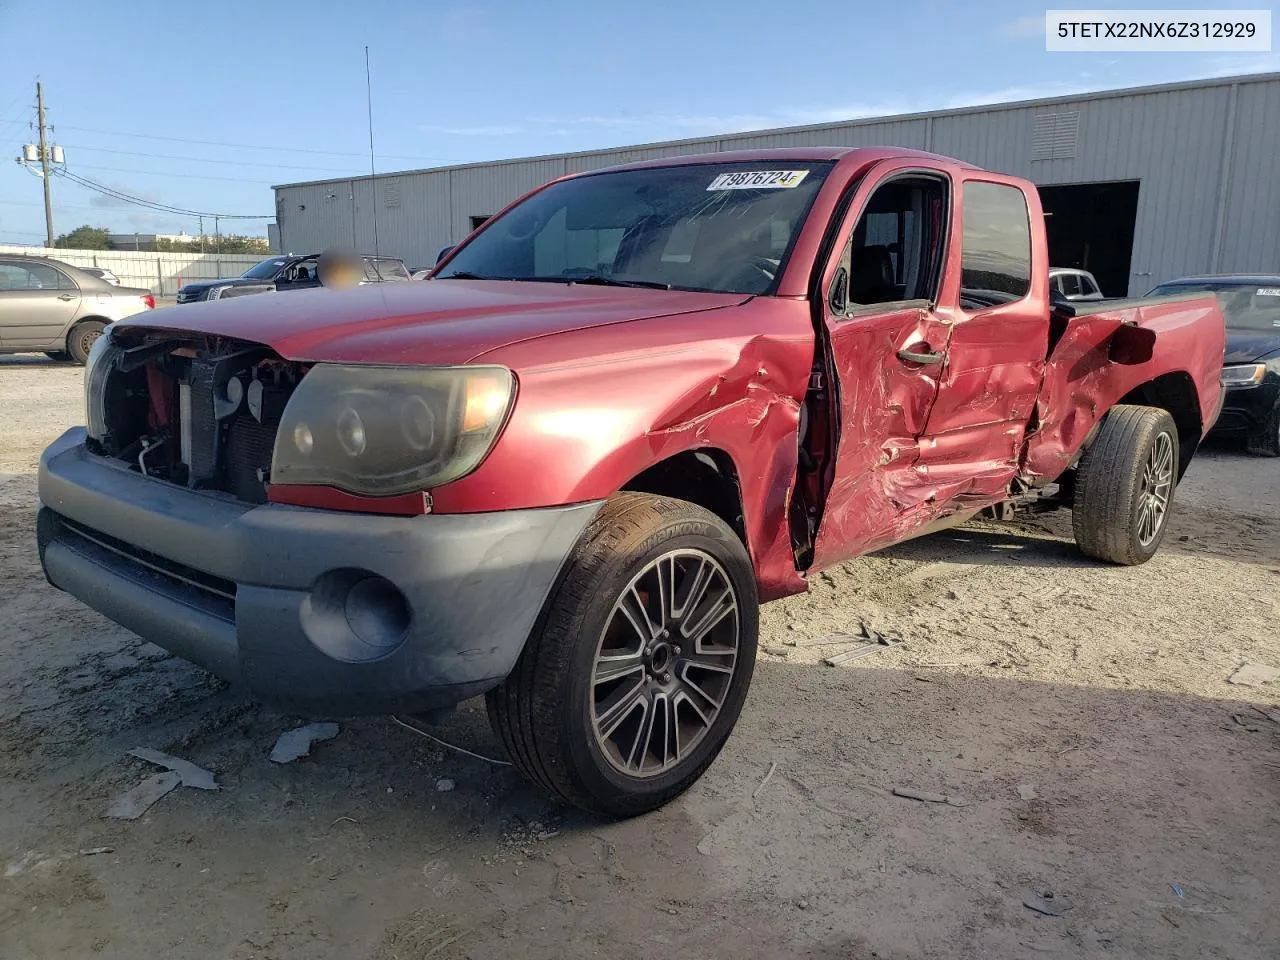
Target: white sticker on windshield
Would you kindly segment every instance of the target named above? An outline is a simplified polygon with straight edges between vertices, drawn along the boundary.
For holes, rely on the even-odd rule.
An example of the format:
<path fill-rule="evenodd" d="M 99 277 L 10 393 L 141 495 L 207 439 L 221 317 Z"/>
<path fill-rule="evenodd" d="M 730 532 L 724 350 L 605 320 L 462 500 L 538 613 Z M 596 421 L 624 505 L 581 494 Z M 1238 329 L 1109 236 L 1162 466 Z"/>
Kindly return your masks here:
<path fill-rule="evenodd" d="M 808 170 L 767 170 L 765 171 L 749 171 L 719 174 L 707 187 L 708 191 L 744 189 L 776 189 L 793 188 L 799 185 L 807 176 Z"/>
<path fill-rule="evenodd" d="M 1256 293 L 1257 296 L 1280 297 L 1280 288 L 1259 288 Z"/>

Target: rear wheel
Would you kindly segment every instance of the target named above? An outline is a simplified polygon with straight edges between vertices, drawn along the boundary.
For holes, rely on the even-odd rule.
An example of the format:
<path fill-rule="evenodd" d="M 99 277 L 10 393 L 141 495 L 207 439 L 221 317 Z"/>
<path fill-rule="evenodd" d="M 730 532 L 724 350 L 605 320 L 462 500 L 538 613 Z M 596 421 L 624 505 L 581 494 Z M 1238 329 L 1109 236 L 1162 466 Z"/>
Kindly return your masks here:
<path fill-rule="evenodd" d="M 1259 456 L 1280 457 L 1280 396 L 1278 396 L 1270 412 L 1263 420 L 1262 424 L 1247 437 L 1246 448 L 1248 452 Z"/>
<path fill-rule="evenodd" d="M 753 570 L 741 541 L 718 517 L 699 507 L 669 498 L 627 493 L 611 499 L 593 522 L 571 556 L 512 675 L 487 696 L 491 722 L 518 768 L 573 805 L 610 816 L 632 816 L 659 807 L 695 783 L 722 748 L 737 720 L 749 686 L 756 653 L 758 612 Z"/>
<path fill-rule="evenodd" d="M 1143 563 L 1155 554 L 1164 536 L 1176 484 L 1179 455 L 1178 434 L 1169 412 L 1153 407 L 1118 405 L 1107 414 L 1094 441 L 1082 457 L 1077 472 L 1072 518 L 1076 543 L 1086 555 L 1118 564 L 1132 565 Z"/>
<path fill-rule="evenodd" d="M 67 343 L 67 351 L 73 361 L 82 365 L 86 363 L 93 345 L 105 330 L 105 324 L 95 320 L 87 320 L 77 323 L 68 334 Z"/>

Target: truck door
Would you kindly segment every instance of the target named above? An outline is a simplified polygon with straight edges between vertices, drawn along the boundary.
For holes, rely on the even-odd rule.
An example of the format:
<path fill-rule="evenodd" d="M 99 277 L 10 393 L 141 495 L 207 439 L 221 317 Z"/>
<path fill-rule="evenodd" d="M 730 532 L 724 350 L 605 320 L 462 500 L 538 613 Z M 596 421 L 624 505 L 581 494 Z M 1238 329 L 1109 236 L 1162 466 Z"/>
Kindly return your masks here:
<path fill-rule="evenodd" d="M 1043 231 L 1030 228 L 1042 216 L 1036 195 L 1029 209 L 1027 194 L 1015 182 L 1002 182 L 997 175 L 976 172 L 963 178 L 958 214 L 960 241 L 959 269 L 948 270 L 938 310 L 951 324 L 948 355 L 921 444 L 918 471 L 936 489 L 939 499 L 962 499 L 978 505 L 1002 499 L 1017 469 L 1045 365 L 1049 328 L 1047 304 L 1048 263 Z"/>
<path fill-rule="evenodd" d="M 937 378 L 946 356 L 949 326 L 933 309 L 945 259 L 951 217 L 949 180 L 943 173 L 904 161 L 888 161 L 874 166 L 856 189 L 824 275 L 823 320 L 826 335 L 827 369 L 834 378 L 835 457 L 826 482 L 811 566 L 816 570 L 903 537 L 901 531 L 919 526 L 918 515 L 932 510 L 916 471 L 920 442 L 937 394 Z"/>

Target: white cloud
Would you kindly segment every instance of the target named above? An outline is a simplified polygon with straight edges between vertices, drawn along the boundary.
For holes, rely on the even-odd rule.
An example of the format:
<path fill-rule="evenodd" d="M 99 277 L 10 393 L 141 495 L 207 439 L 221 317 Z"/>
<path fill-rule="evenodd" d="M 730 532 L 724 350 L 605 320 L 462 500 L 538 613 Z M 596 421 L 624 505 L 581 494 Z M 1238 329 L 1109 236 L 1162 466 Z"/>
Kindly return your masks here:
<path fill-rule="evenodd" d="M 517 135 L 525 131 L 522 126 L 511 124 L 513 125 L 484 125 L 455 127 L 432 125 L 422 125 L 418 128 L 425 132 L 452 136 L 473 137 L 496 137 Z"/>
<path fill-rule="evenodd" d="M 997 31 L 999 36 L 1009 39 L 1028 39 L 1045 37 L 1045 14 L 1022 17 L 1002 24 Z"/>

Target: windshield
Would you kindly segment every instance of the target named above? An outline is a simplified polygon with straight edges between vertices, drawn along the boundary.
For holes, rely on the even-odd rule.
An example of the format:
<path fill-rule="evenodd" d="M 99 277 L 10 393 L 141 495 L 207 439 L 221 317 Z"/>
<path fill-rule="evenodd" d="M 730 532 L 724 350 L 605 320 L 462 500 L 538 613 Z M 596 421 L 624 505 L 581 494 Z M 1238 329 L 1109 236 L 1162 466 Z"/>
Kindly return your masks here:
<path fill-rule="evenodd" d="M 270 280 L 287 262 L 286 258 L 276 258 L 263 261 L 255 265 L 241 275 L 243 279 Z"/>
<path fill-rule="evenodd" d="M 600 283 L 763 295 L 773 292 L 816 193 L 831 168 L 830 162 L 711 163 L 596 174 L 554 183 L 495 220 L 454 256 L 437 279 L 466 278 Z"/>
<path fill-rule="evenodd" d="M 1280 279 L 1273 285 L 1211 283 L 1164 284 L 1151 290 L 1151 296 L 1211 292 L 1216 294 L 1228 329 L 1242 331 L 1266 331 L 1280 334 Z"/>

